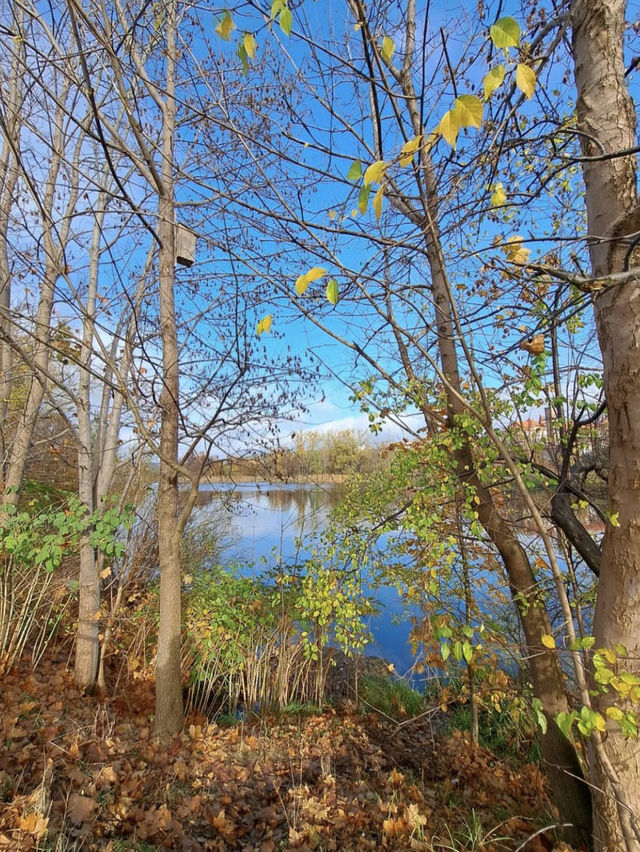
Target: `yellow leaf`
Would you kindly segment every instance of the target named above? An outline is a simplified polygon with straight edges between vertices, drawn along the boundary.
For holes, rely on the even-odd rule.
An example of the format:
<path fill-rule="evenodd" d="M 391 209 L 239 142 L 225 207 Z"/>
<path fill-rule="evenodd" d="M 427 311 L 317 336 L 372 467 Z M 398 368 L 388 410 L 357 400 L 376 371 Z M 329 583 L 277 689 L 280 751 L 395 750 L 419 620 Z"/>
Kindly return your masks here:
<path fill-rule="evenodd" d="M 298 295 L 302 295 L 308 287 L 309 283 L 316 280 L 321 277 L 326 273 L 326 269 L 319 267 L 314 267 L 304 274 L 298 277 L 295 283 L 295 289 Z"/>
<path fill-rule="evenodd" d="M 606 722 L 604 718 L 600 713 L 596 711 L 593 716 L 593 724 L 596 729 L 601 732 L 605 732 L 607 727 Z"/>
<path fill-rule="evenodd" d="M 395 43 L 393 39 L 386 35 L 383 39 L 382 46 L 381 55 L 383 59 L 386 63 L 390 62 L 394 52 L 395 48 Z"/>
<path fill-rule="evenodd" d="M 216 31 L 223 40 L 229 40 L 232 32 L 236 28 L 230 13 L 227 9 L 224 16 L 216 27 Z"/>
<path fill-rule="evenodd" d="M 354 25 L 354 29 L 356 32 L 360 30 L 362 28 L 363 24 L 363 23 L 361 20 Z"/>
<path fill-rule="evenodd" d="M 257 334 L 260 335 L 264 332 L 270 332 L 272 324 L 272 318 L 271 314 L 267 314 L 262 320 L 260 320 L 257 326 Z"/>
<path fill-rule="evenodd" d="M 328 216 L 331 221 L 335 220 L 336 214 L 335 210 L 331 209 L 333 210 L 328 211 Z"/>
<path fill-rule="evenodd" d="M 507 240 L 502 246 L 508 259 L 512 262 L 526 264 L 530 255 L 530 250 L 523 246 L 523 238 L 518 235 L 514 235 Z"/>
<path fill-rule="evenodd" d="M 482 101 L 477 97 L 473 95 L 462 95 L 456 98 L 454 109 L 458 112 L 460 125 L 462 127 L 466 127 L 471 126 L 479 128 L 482 123 L 483 113 L 484 107 Z"/>
<path fill-rule="evenodd" d="M 541 638 L 542 643 L 546 648 L 551 649 L 556 648 L 556 643 L 554 637 L 548 634 L 544 634 Z"/>
<path fill-rule="evenodd" d="M 245 33 L 243 39 L 243 44 L 246 52 L 249 57 L 253 59 L 255 56 L 257 46 L 256 41 L 254 37 L 251 33 Z"/>
<path fill-rule="evenodd" d="M 536 74 L 529 66 L 522 64 L 518 64 L 516 71 L 516 85 L 525 95 L 527 99 L 530 99 L 533 95 L 536 83 Z"/>
<path fill-rule="evenodd" d="M 385 172 L 389 165 L 389 162 L 385 161 L 377 161 L 370 165 L 366 170 L 364 174 L 364 185 L 367 186 L 372 183 L 377 183 L 381 181 Z"/>
<path fill-rule="evenodd" d="M 616 513 L 609 513 L 608 515 L 608 519 L 610 524 L 615 527 L 619 527 L 620 526 L 619 517 L 619 512 L 614 512 Z"/>
<path fill-rule="evenodd" d="M 108 566 L 104 568 L 100 574 L 100 579 L 105 579 L 111 575 L 112 571 L 111 566 Z"/>
<path fill-rule="evenodd" d="M 419 148 L 423 137 L 421 134 L 406 142 L 403 146 L 400 153 L 401 155 L 399 160 L 400 166 L 407 166 L 412 160 L 415 153 Z"/>
<path fill-rule="evenodd" d="M 384 187 L 385 186 L 381 185 L 374 195 L 373 202 L 373 207 L 377 220 L 379 221 L 382 213 L 383 203 L 383 199 Z"/>
<path fill-rule="evenodd" d="M 495 186 L 493 192 L 491 196 L 491 206 L 498 207 L 504 205 L 506 201 L 507 196 L 502 183 L 498 182 Z"/>
<path fill-rule="evenodd" d="M 505 77 L 506 69 L 504 65 L 498 65 L 491 69 L 485 76 L 483 82 L 484 94 L 485 100 L 488 100 L 491 95 L 502 83 Z"/>
<path fill-rule="evenodd" d="M 452 148 L 456 149 L 456 140 L 461 126 L 459 116 L 455 109 L 450 110 L 443 116 L 437 129 L 438 131 Z"/>

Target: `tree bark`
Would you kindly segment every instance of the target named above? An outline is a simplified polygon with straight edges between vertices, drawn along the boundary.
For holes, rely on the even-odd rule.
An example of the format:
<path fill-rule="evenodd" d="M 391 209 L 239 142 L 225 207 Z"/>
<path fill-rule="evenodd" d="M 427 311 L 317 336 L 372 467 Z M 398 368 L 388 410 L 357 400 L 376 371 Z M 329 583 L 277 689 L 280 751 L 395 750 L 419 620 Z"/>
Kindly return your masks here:
<path fill-rule="evenodd" d="M 163 149 L 162 184 L 158 205 L 158 231 L 161 243 L 159 254 L 159 299 L 162 342 L 163 382 L 161 398 L 160 478 L 158 492 L 158 532 L 160 575 L 160 607 L 156 677 L 156 735 L 164 740 L 180 731 L 183 721 L 180 639 L 181 623 L 181 580 L 178 523 L 178 463 L 179 368 L 174 293 L 175 274 L 174 233 L 174 180 L 173 176 L 175 119 L 176 1 L 170 0 L 166 7 L 166 91 L 163 120 Z"/>
<path fill-rule="evenodd" d="M 607 523 L 603 542 L 599 585 L 594 624 L 596 647 L 612 648 L 618 643 L 627 648 L 629 657 L 619 663 L 635 674 L 640 674 L 640 437 L 640 289 L 638 276 L 594 296 L 596 325 L 604 364 L 604 384 L 609 416 L 609 455 L 608 510 L 615 523 Z M 640 219 L 636 186 L 636 156 L 632 154 L 599 160 L 597 156 L 630 150 L 636 143 L 635 109 L 626 85 L 623 54 L 624 0 L 573 0 L 571 8 L 578 119 L 584 155 L 595 159 L 583 161 L 592 272 L 595 277 L 639 266 L 640 258 L 625 235 L 637 233 Z M 600 766 L 599 785 L 605 789 L 596 796 L 594 835 L 598 850 L 640 849 L 638 828 L 640 815 L 640 751 L 635 743 L 624 740 L 617 725 L 609 720 L 603 746 L 626 802 L 622 803 L 612 793 L 609 774 Z M 603 712 L 610 703 L 624 704 L 613 691 L 603 696 L 599 706 Z"/>

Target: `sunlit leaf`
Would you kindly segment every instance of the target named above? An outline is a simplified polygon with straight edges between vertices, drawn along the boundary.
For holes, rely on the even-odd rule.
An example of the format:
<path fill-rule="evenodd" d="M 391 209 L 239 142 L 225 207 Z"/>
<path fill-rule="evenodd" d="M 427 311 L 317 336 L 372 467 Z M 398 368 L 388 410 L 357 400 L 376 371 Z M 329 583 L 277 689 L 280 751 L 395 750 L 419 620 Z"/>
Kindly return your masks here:
<path fill-rule="evenodd" d="M 616 706 L 611 706 L 606 709 L 606 715 L 610 718 L 617 722 L 619 722 L 624 718 L 624 714 L 620 708 Z"/>
<path fill-rule="evenodd" d="M 307 272 L 296 279 L 295 285 L 295 289 L 298 295 L 302 295 L 307 289 L 310 283 L 322 277 L 326 272 L 325 268 L 317 267 L 313 267 Z"/>
<path fill-rule="evenodd" d="M 358 31 L 362 28 L 363 24 L 363 23 L 361 20 L 354 25 L 354 31 Z"/>
<path fill-rule="evenodd" d="M 466 127 L 470 126 L 479 128 L 482 122 L 484 106 L 481 100 L 477 96 L 471 95 L 462 95 L 456 98 L 454 109 L 458 112 L 460 125 L 462 127 Z"/>
<path fill-rule="evenodd" d="M 257 324 L 257 334 L 260 335 L 264 332 L 268 332 L 271 330 L 272 322 L 272 317 L 269 313 Z"/>
<path fill-rule="evenodd" d="M 386 35 L 383 39 L 382 46 L 381 55 L 383 59 L 386 63 L 390 62 L 392 57 L 395 50 L 395 43 L 393 39 Z"/>
<path fill-rule="evenodd" d="M 406 166 L 411 162 L 416 152 L 420 147 L 423 136 L 421 134 L 406 142 L 403 146 L 400 153 L 401 154 L 399 162 L 400 166 Z"/>
<path fill-rule="evenodd" d="M 339 286 L 337 281 L 335 278 L 331 278 L 327 284 L 326 293 L 326 297 L 329 302 L 334 306 L 338 303 L 339 297 Z"/>
<path fill-rule="evenodd" d="M 455 108 L 445 113 L 438 126 L 438 131 L 452 148 L 456 149 L 456 141 L 461 127 L 459 115 Z"/>
<path fill-rule="evenodd" d="M 520 27 L 517 21 L 511 17 L 507 16 L 500 19 L 490 27 L 490 36 L 495 47 L 500 48 L 518 47 L 520 42 Z"/>
<path fill-rule="evenodd" d="M 279 24 L 281 28 L 285 35 L 289 36 L 292 29 L 293 19 L 291 11 L 286 5 L 280 13 L 278 18 Z"/>
<path fill-rule="evenodd" d="M 533 95 L 536 83 L 536 74 L 529 66 L 522 64 L 518 64 L 516 71 L 516 85 L 525 95 L 527 99 L 530 99 Z"/>
<path fill-rule="evenodd" d="M 281 12 L 283 8 L 285 8 L 286 4 L 285 0 L 273 0 L 271 7 L 271 20 L 275 19 L 277 15 Z"/>
<path fill-rule="evenodd" d="M 485 76 L 483 82 L 484 94 L 485 100 L 488 100 L 492 93 L 503 83 L 506 73 L 506 69 L 504 65 L 498 65 L 491 69 Z"/>
<path fill-rule="evenodd" d="M 607 513 L 608 520 L 611 525 L 615 527 L 620 527 L 619 516 L 619 511 L 614 513 Z"/>
<path fill-rule="evenodd" d="M 515 235 L 506 240 L 502 247 L 502 248 L 510 261 L 523 264 L 527 263 L 530 255 L 530 250 L 523 246 L 523 238 L 519 235 Z"/>
<path fill-rule="evenodd" d="M 332 221 L 335 219 L 336 215 L 336 211 L 332 209 L 328 211 L 328 216 L 331 221 Z"/>
<path fill-rule="evenodd" d="M 541 638 L 542 643 L 547 649 L 552 649 L 556 648 L 556 643 L 554 637 L 548 634 L 543 634 Z"/>
<path fill-rule="evenodd" d="M 504 205 L 506 201 L 507 197 L 506 191 L 504 189 L 503 184 L 500 182 L 496 183 L 491 197 L 491 206 L 498 207 Z"/>
<path fill-rule="evenodd" d="M 255 56 L 257 45 L 255 38 L 251 33 L 245 33 L 243 39 L 243 45 L 245 49 L 247 54 L 252 60 Z"/>
<path fill-rule="evenodd" d="M 348 171 L 346 176 L 347 180 L 352 181 L 357 181 L 361 178 L 363 173 L 362 168 L 362 164 L 360 160 L 355 160 L 351 165 Z"/>
<path fill-rule="evenodd" d="M 371 189 L 369 186 L 365 185 L 361 187 L 359 194 L 358 209 L 363 216 L 366 213 L 368 205 L 368 201 Z"/>
<path fill-rule="evenodd" d="M 383 203 L 384 186 L 382 184 L 374 195 L 373 202 L 373 208 L 375 213 L 376 219 L 379 221 L 382 213 Z"/>
<path fill-rule="evenodd" d="M 446 661 L 450 655 L 450 648 L 449 644 L 445 643 L 443 643 L 441 647 L 441 654 L 443 661 Z"/>
<path fill-rule="evenodd" d="M 365 186 L 369 186 L 372 183 L 377 183 L 381 181 L 384 174 L 389 165 L 389 161 L 377 161 L 370 165 L 366 170 L 364 174 L 364 182 Z"/>
<path fill-rule="evenodd" d="M 217 34 L 224 40 L 229 40 L 232 32 L 235 28 L 235 24 L 228 9 L 226 10 L 224 16 L 220 21 L 216 27 Z"/>

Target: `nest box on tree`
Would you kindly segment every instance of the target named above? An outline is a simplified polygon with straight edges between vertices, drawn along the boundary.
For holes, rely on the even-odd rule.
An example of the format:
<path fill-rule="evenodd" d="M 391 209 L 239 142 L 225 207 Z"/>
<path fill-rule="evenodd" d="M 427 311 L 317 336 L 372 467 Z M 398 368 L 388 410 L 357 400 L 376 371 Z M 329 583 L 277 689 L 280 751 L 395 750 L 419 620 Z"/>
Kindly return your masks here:
<path fill-rule="evenodd" d="M 178 224 L 176 226 L 175 240 L 176 264 L 191 268 L 195 260 L 196 234 L 184 225 Z"/>

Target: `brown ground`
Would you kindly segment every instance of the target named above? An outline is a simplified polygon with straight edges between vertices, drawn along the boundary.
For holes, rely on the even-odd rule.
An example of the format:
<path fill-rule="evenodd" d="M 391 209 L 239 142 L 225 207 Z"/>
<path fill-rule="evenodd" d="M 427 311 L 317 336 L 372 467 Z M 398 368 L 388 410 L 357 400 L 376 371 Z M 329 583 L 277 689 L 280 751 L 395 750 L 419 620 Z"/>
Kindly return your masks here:
<path fill-rule="evenodd" d="M 463 733 L 439 740 L 426 723 L 404 725 L 399 731 L 373 715 L 332 711 L 316 716 L 283 715 L 225 728 L 194 717 L 168 747 L 160 748 L 152 739 L 153 683 L 143 680 L 122 681 L 114 698 L 107 702 L 79 694 L 62 659 L 44 661 L 34 674 L 26 666 L 3 677 L 0 701 L 0 850 L 147 852 L 162 849 L 208 852 L 212 850 L 391 850 L 513 850 L 550 819 L 541 773 L 532 765 L 514 768 L 481 748 L 473 749 Z M 552 844 L 541 834 L 525 845 L 527 852 L 551 850 Z"/>

